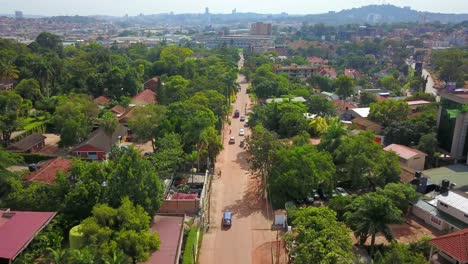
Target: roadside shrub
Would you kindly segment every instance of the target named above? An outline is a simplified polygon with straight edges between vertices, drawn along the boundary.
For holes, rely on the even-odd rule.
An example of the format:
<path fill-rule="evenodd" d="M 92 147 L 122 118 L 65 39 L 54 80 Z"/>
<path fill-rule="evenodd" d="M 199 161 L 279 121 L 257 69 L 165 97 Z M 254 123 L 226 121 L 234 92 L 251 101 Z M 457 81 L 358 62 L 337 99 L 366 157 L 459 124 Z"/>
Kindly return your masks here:
<path fill-rule="evenodd" d="M 193 227 L 189 230 L 184 248 L 183 256 L 182 260 L 182 264 L 195 264 L 194 253 L 194 249 L 197 245 L 197 239 L 196 241 L 197 231 L 197 227 Z"/>

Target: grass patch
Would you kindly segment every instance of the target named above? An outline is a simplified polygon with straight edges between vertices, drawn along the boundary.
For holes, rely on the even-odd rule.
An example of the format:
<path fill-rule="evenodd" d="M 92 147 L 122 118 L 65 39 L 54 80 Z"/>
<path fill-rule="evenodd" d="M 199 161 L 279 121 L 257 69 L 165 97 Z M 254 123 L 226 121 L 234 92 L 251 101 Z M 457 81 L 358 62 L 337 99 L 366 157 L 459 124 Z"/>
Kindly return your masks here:
<path fill-rule="evenodd" d="M 185 241 L 184 250 L 182 260 L 182 264 L 195 264 L 194 248 L 197 246 L 197 227 L 192 227 L 188 232 L 188 234 Z"/>

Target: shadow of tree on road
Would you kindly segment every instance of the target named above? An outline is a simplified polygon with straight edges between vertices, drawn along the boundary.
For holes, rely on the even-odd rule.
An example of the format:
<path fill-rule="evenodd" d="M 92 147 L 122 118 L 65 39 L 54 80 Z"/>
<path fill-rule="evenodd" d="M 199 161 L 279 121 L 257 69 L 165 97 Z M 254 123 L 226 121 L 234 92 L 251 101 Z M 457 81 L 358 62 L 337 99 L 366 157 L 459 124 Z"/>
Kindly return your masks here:
<path fill-rule="evenodd" d="M 248 188 L 244 193 L 241 199 L 235 200 L 234 204 L 224 207 L 223 211 L 229 210 L 235 215 L 241 218 L 247 217 L 255 213 L 261 212 L 264 217 L 267 218 L 273 219 L 272 214 L 271 207 L 269 206 L 264 198 L 262 198 L 261 191 L 259 187 L 258 180 L 254 176 L 248 175 L 249 179 Z"/>
<path fill-rule="evenodd" d="M 239 164 L 240 168 L 245 171 L 248 172 L 250 168 L 250 163 L 249 165 L 248 159 L 250 156 L 248 152 L 244 150 L 240 152 L 237 155 L 235 160 L 232 160 L 236 163 Z"/>

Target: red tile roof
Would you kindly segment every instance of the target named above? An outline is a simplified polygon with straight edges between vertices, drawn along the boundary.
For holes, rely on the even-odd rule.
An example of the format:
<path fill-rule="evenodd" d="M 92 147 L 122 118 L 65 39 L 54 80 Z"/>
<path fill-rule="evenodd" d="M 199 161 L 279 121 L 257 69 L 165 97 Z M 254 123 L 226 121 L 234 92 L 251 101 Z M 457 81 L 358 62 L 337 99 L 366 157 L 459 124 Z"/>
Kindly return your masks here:
<path fill-rule="evenodd" d="M 432 239 L 431 242 L 432 244 L 455 259 L 462 263 L 468 262 L 468 229 L 463 229 L 449 234 Z"/>
<path fill-rule="evenodd" d="M 384 148 L 385 151 L 391 151 L 389 150 L 396 152 L 397 155 L 402 158 L 407 160 L 417 155 L 423 154 L 421 155 L 426 155 L 426 154 L 416 149 L 411 148 L 403 145 L 396 144 L 392 144 Z"/>
<path fill-rule="evenodd" d="M 126 108 L 120 105 L 117 105 L 115 106 L 109 110 L 115 114 L 119 115 L 123 114 L 126 110 Z"/>
<path fill-rule="evenodd" d="M 0 258 L 9 259 L 7 260 L 13 259 L 25 249 L 38 232 L 50 222 L 56 214 L 55 212 L 40 212 L 18 211 L 12 211 L 8 212 L 0 210 Z"/>
<path fill-rule="evenodd" d="M 100 96 L 96 98 L 95 97 L 94 102 L 96 102 L 98 104 L 106 104 L 110 102 L 112 100 L 104 96 Z"/>
<path fill-rule="evenodd" d="M 152 91 L 148 89 L 146 89 L 136 95 L 132 98 L 132 103 L 135 104 L 147 104 L 156 102 L 155 92 Z"/>
<path fill-rule="evenodd" d="M 64 172 L 68 171 L 72 165 L 73 161 L 65 158 L 59 157 L 48 161 L 41 165 L 41 166 L 38 170 L 31 173 L 24 178 L 27 181 L 31 181 L 42 182 L 48 184 L 54 183 L 56 179 L 56 175 L 59 171 Z"/>

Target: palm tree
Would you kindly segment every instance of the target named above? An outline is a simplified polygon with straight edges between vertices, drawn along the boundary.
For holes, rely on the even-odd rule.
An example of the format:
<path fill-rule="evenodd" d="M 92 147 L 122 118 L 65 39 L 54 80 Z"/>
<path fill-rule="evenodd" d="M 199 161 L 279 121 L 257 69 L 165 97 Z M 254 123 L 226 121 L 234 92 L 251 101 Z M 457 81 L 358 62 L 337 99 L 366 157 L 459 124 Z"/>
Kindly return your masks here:
<path fill-rule="evenodd" d="M 344 125 L 343 124 L 339 118 L 332 118 L 328 120 L 329 124 L 328 129 L 322 133 L 321 137 L 321 141 L 320 145 L 319 145 L 321 149 L 331 153 L 339 146 L 341 142 L 343 137 L 345 136 L 347 132 Z"/>
<path fill-rule="evenodd" d="M 14 65 L 13 61 L 0 61 L 0 79 L 18 79 L 19 77 L 19 71 L 16 66 L 17 65 Z"/>
<path fill-rule="evenodd" d="M 402 213 L 400 209 L 398 209 L 390 199 L 380 194 L 374 193 L 369 193 L 367 194 L 356 198 L 350 206 L 350 211 L 345 214 L 346 221 L 353 231 L 356 237 L 359 238 L 360 244 L 362 245 L 366 242 L 368 237 L 371 236 L 371 248 L 370 255 L 372 256 L 374 252 L 375 237 L 377 233 L 381 233 L 389 241 L 393 240 L 393 234 L 389 224 L 398 223 L 402 221 Z"/>
<path fill-rule="evenodd" d="M 105 111 L 99 121 L 100 126 L 101 126 L 108 138 L 109 145 L 109 149 L 113 148 L 112 147 L 112 136 L 117 129 L 118 125 L 118 122 L 114 115 L 109 111 Z"/>

